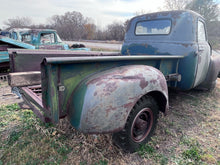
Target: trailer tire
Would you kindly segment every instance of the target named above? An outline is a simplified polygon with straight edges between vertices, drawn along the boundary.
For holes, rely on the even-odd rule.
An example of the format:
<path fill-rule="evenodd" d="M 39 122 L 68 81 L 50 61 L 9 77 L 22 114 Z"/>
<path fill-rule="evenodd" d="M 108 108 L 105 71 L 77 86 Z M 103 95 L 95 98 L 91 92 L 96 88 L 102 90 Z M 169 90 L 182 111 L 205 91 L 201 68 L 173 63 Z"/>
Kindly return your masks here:
<path fill-rule="evenodd" d="M 149 96 L 144 96 L 137 102 L 131 111 L 127 119 L 124 129 L 119 132 L 115 133 L 113 133 L 113 143 L 124 150 L 126 152 L 135 152 L 142 145 L 148 142 L 154 132 L 158 118 L 159 110 L 157 103 L 153 97 Z"/>

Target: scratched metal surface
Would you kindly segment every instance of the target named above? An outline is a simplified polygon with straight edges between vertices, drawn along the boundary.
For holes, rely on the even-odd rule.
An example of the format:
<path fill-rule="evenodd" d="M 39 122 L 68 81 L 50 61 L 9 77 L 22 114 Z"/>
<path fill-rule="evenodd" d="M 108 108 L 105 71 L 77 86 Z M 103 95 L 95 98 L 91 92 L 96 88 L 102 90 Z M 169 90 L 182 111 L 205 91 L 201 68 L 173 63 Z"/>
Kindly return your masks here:
<path fill-rule="evenodd" d="M 124 66 L 105 71 L 91 77 L 79 85 L 75 91 L 71 100 L 71 103 L 68 109 L 68 116 L 70 121 L 72 125 L 78 129 L 83 132 L 90 133 L 99 133 L 112 132 L 117 131 L 123 128 L 126 122 L 128 116 L 131 110 L 137 101 L 144 95 L 152 91 L 156 91 L 165 97 L 168 102 L 168 97 L 166 81 L 162 73 L 155 69 L 155 68 L 143 65 L 131 65 L 129 66 Z M 80 102 L 79 98 L 83 99 Z M 160 109 L 165 112 L 165 109 Z"/>

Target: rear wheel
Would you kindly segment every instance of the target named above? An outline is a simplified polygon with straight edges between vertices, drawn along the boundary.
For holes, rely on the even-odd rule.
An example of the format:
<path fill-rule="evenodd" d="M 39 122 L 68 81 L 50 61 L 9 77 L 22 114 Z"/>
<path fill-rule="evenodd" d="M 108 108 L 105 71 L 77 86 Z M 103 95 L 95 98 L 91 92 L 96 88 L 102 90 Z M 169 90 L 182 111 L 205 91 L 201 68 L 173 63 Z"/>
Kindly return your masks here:
<path fill-rule="evenodd" d="M 138 101 L 132 110 L 129 115 L 124 129 L 119 132 L 113 134 L 113 141 L 117 146 L 121 147 L 124 151 L 129 152 L 135 152 L 140 146 L 141 145 L 146 143 L 151 137 L 155 129 L 158 117 L 159 111 L 158 106 L 156 102 L 153 97 L 149 96 L 144 96 Z"/>

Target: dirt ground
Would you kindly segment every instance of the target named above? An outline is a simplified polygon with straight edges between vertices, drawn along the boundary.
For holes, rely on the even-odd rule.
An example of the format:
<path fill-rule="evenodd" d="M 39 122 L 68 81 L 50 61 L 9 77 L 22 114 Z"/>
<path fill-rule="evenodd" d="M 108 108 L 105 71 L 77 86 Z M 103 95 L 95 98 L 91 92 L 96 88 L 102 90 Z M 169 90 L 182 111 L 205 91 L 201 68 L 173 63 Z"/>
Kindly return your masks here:
<path fill-rule="evenodd" d="M 0 105 L 7 105 L 15 103 L 19 103 L 23 101 L 22 99 L 21 99 L 15 94 L 11 92 L 11 88 L 8 85 L 7 81 L 5 80 L 6 81 L 1 80 L 0 83 Z"/>
<path fill-rule="evenodd" d="M 19 136 L 20 138 L 13 139 L 14 144 L 9 146 L 10 138 L 5 138 L 2 141 L 2 151 L 0 145 L 0 165 L 2 160 L 2 164 L 26 164 L 31 161 L 31 164 L 74 164 L 85 165 L 89 164 L 93 165 L 122 164 L 137 165 L 141 164 L 148 165 L 153 165 L 157 164 L 164 165 L 168 164 L 175 165 L 183 165 L 187 164 L 194 165 L 198 165 L 202 164 L 207 165 L 220 165 L 220 79 L 218 79 L 216 87 L 213 91 L 209 92 L 196 91 L 194 90 L 185 92 L 179 91 L 169 91 L 170 106 L 166 116 L 161 113 L 158 121 L 158 125 L 151 141 L 135 153 L 125 153 L 120 149 L 113 145 L 110 134 L 98 135 L 85 135 L 75 130 L 69 123 L 67 119 L 62 119 L 58 125 L 49 128 L 44 126 L 36 120 L 34 115 L 25 119 L 25 129 L 18 126 L 17 122 L 22 123 L 19 116 L 24 116 L 23 113 L 27 115 L 28 111 L 24 110 L 17 111 L 13 111 L 8 115 L 14 117 L 9 122 L 7 118 L 3 122 L 2 134 L 8 137 L 15 137 Z M 12 94 L 6 81 L 0 81 L 0 105 L 7 105 L 22 102 L 16 95 Z M 35 135 L 31 137 L 26 135 L 31 133 Z M 7 112 L 2 109 L 4 115 Z M 28 129 L 26 122 L 28 118 Z M 21 151 L 20 146 L 24 146 Z M 33 121 L 32 125 L 29 123 Z"/>

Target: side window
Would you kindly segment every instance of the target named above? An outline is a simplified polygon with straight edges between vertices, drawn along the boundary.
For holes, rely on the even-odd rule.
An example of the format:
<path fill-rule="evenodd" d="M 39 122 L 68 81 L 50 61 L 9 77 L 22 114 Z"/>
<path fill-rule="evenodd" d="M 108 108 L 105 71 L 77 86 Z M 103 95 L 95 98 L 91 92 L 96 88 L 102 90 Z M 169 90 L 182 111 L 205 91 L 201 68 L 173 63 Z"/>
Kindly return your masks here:
<path fill-rule="evenodd" d="M 22 41 L 26 43 L 31 43 L 31 35 L 29 34 L 25 34 L 23 35 L 22 36 Z"/>
<path fill-rule="evenodd" d="M 16 40 L 18 39 L 16 32 L 12 32 L 12 38 Z"/>
<path fill-rule="evenodd" d="M 55 43 L 55 37 L 54 33 L 41 33 L 41 35 L 40 42 L 43 43 Z"/>
<path fill-rule="evenodd" d="M 198 42 L 201 42 L 206 41 L 206 35 L 204 23 L 200 21 L 198 21 Z"/>

